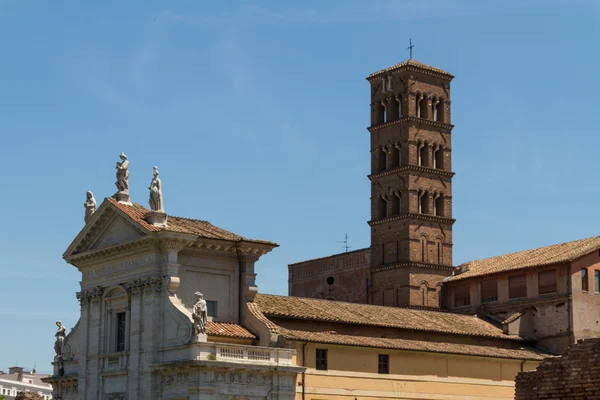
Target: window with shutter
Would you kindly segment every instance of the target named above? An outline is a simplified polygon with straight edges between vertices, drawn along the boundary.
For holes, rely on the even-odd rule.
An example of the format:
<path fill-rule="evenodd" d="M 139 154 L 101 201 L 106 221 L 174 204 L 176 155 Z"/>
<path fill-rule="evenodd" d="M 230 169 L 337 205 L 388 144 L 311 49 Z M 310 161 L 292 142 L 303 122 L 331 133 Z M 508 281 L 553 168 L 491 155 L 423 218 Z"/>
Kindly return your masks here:
<path fill-rule="evenodd" d="M 454 287 L 454 305 L 457 307 L 461 306 L 470 305 L 470 288 L 468 283 Z"/>
<path fill-rule="evenodd" d="M 555 269 L 551 270 L 538 272 L 538 284 L 539 294 L 553 293 L 557 292 L 557 274 Z"/>
<path fill-rule="evenodd" d="M 486 281 L 481 281 L 481 302 L 484 303 L 494 302 L 498 300 L 498 287 L 497 280 L 490 280 Z"/>
<path fill-rule="evenodd" d="M 515 276 L 509 277 L 509 299 L 526 297 L 527 295 L 526 275 L 519 275 Z"/>
<path fill-rule="evenodd" d="M 582 291 L 588 291 L 589 287 L 588 280 L 588 269 L 586 268 L 582 268 L 581 271 L 581 283 Z"/>

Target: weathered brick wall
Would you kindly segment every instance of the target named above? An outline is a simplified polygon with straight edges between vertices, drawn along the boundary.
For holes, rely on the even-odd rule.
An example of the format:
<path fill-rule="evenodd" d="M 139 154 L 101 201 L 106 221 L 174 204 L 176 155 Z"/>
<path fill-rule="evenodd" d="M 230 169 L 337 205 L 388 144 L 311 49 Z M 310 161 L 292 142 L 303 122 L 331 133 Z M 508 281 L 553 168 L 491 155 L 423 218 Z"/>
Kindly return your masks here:
<path fill-rule="evenodd" d="M 569 400 L 585 400 L 600 399 L 600 338 L 595 338 L 582 341 L 571 347 L 561 357 L 546 359 L 535 371 L 521 372 L 516 376 L 516 400 L 558 399 Z"/>

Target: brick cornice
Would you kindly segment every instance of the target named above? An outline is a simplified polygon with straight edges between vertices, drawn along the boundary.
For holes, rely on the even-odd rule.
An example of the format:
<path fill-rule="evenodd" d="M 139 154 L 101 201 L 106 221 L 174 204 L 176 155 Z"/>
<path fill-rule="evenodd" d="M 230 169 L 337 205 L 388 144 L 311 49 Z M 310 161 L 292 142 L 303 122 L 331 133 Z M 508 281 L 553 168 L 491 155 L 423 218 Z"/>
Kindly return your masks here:
<path fill-rule="evenodd" d="M 456 268 L 453 266 L 427 263 L 413 262 L 404 262 L 400 263 L 396 263 L 388 264 L 377 266 L 372 266 L 371 269 L 372 272 L 377 272 L 395 269 L 402 268 L 415 268 L 415 267 L 419 268 L 436 269 L 448 271 L 452 271 Z"/>
<path fill-rule="evenodd" d="M 383 177 L 396 174 L 397 173 L 405 171 L 412 171 L 430 173 L 436 175 L 448 177 L 452 178 L 455 174 L 454 172 L 437 169 L 427 167 L 411 165 L 407 165 L 384 171 L 368 175 L 369 180 L 377 179 Z"/>
<path fill-rule="evenodd" d="M 456 220 L 451 218 L 426 214 L 403 213 L 398 215 L 381 219 L 374 220 L 368 221 L 369 226 L 374 226 L 398 220 L 410 218 L 420 220 L 432 222 L 442 223 L 444 224 L 453 225 Z"/>
<path fill-rule="evenodd" d="M 371 133 L 377 130 L 387 127 L 403 123 L 403 122 L 414 123 L 421 125 L 426 125 L 432 127 L 444 129 L 450 133 L 454 126 L 454 125 L 426 119 L 407 116 L 403 116 L 403 117 L 393 121 L 380 124 L 368 127 L 367 128 Z"/>

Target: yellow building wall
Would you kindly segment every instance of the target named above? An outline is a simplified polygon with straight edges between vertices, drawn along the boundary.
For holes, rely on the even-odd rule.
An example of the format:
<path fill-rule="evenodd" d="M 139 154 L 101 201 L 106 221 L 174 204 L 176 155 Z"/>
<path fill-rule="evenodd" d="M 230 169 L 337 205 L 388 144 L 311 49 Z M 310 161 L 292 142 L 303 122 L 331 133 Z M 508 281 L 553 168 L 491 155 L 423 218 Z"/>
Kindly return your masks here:
<path fill-rule="evenodd" d="M 522 360 L 515 360 L 404 351 L 308 343 L 303 350 L 303 343 L 297 343 L 297 364 L 308 367 L 304 377 L 299 374 L 296 400 L 335 400 L 418 399 L 479 400 L 514 399 L 514 378 L 521 369 Z M 324 371 L 315 369 L 316 348 L 328 349 L 328 370 Z M 378 374 L 378 354 L 389 354 L 390 374 Z M 539 363 L 527 361 L 523 365 L 523 370 L 535 369 Z M 301 386 L 304 378 L 304 394 Z M 306 362 L 302 363 L 304 351 Z"/>

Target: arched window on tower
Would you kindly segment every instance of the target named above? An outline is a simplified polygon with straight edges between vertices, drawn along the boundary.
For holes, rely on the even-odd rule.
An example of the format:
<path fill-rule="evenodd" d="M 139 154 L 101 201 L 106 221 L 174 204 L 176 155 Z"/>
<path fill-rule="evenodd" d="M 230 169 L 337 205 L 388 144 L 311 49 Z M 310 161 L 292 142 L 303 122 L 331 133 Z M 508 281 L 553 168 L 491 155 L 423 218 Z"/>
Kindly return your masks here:
<path fill-rule="evenodd" d="M 402 164 L 402 148 L 401 144 L 395 144 L 394 148 L 396 155 L 397 160 L 396 165 L 398 167 L 400 167 Z"/>
<path fill-rule="evenodd" d="M 427 112 L 427 106 L 428 100 L 426 96 L 425 95 L 421 95 L 417 104 L 417 117 L 422 118 L 426 118 L 428 117 Z"/>
<path fill-rule="evenodd" d="M 433 168 L 438 169 L 444 169 L 443 163 L 444 159 L 444 152 L 442 147 L 438 147 L 434 150 L 433 155 Z"/>
<path fill-rule="evenodd" d="M 379 172 L 384 171 L 387 169 L 387 159 L 388 155 L 386 151 L 385 147 L 381 147 L 378 151 L 379 167 Z"/>
<path fill-rule="evenodd" d="M 424 214 L 428 214 L 429 212 L 429 194 L 426 192 L 421 192 L 419 195 L 419 213 Z"/>
<path fill-rule="evenodd" d="M 398 192 L 394 192 L 391 199 L 392 205 L 391 203 L 392 208 L 392 212 L 391 210 L 392 215 L 397 215 L 401 213 L 401 194 Z"/>
<path fill-rule="evenodd" d="M 385 110 L 384 106 L 380 103 L 379 103 L 375 105 L 375 110 L 374 125 L 376 125 L 384 123 L 385 119 Z"/>
<path fill-rule="evenodd" d="M 418 148 L 418 165 L 421 166 L 428 166 L 427 158 L 428 159 L 427 155 L 428 148 L 427 144 L 425 144 L 421 143 Z"/>
<path fill-rule="evenodd" d="M 427 262 L 427 239 L 425 236 L 421 236 L 420 238 L 421 256 L 421 261 L 423 262 Z"/>
<path fill-rule="evenodd" d="M 444 199 L 443 195 L 439 195 L 435 200 L 434 205 L 434 215 L 439 216 L 444 216 Z"/>
<path fill-rule="evenodd" d="M 396 104 L 397 106 L 398 118 L 402 118 L 403 116 L 402 99 L 402 95 L 399 95 L 395 97 Z"/>
<path fill-rule="evenodd" d="M 390 162 L 389 163 L 389 168 L 392 169 L 396 168 L 400 166 L 400 146 L 397 142 L 392 146 L 390 146 L 389 151 Z"/>
<path fill-rule="evenodd" d="M 444 110 L 443 106 L 444 102 L 438 99 L 437 103 L 435 105 L 435 111 L 434 109 L 435 117 L 435 121 L 442 121 L 443 123 L 443 110 Z"/>
<path fill-rule="evenodd" d="M 388 209 L 388 207 L 387 196 L 383 194 L 379 196 L 378 207 L 378 216 L 380 219 L 385 218 L 387 217 Z"/>
<path fill-rule="evenodd" d="M 391 122 L 390 121 L 387 102 L 383 101 L 382 100 L 381 104 L 383 108 L 383 119 L 382 123 L 389 122 Z"/>

